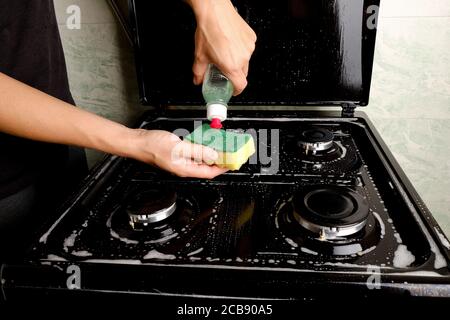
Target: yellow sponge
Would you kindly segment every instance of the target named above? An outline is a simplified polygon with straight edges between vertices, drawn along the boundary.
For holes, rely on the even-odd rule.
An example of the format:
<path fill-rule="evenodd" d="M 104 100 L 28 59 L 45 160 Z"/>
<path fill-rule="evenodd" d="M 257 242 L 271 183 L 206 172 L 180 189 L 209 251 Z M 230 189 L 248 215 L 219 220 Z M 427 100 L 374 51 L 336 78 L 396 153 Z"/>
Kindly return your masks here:
<path fill-rule="evenodd" d="M 219 166 L 231 170 L 239 170 L 244 163 L 255 153 L 255 146 L 253 138 L 250 134 L 237 133 L 235 132 L 218 129 L 212 129 L 207 123 L 202 126 L 198 126 L 192 133 L 184 138 L 192 143 L 205 145 L 215 150 L 219 153 L 219 157 L 214 163 Z"/>

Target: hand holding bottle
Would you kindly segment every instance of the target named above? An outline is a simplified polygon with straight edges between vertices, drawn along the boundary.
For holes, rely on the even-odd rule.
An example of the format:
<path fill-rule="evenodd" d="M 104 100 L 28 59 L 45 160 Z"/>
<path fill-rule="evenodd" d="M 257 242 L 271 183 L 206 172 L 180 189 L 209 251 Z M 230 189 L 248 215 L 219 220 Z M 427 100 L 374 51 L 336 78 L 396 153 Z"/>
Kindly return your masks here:
<path fill-rule="evenodd" d="M 230 0 L 187 0 L 193 9 L 197 20 L 195 58 L 193 69 L 194 75 L 194 83 L 199 84 L 203 82 L 208 65 L 211 63 L 215 64 L 232 83 L 234 87 L 234 95 L 238 95 L 244 90 L 247 85 L 247 79 L 250 58 L 255 48 L 256 34 L 237 12 Z"/>

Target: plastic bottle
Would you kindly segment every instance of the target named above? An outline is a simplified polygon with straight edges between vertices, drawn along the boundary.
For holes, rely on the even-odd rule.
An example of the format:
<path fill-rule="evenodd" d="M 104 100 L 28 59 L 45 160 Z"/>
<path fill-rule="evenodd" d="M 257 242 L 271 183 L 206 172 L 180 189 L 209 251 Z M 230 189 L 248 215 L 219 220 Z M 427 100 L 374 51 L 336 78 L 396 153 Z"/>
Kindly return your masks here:
<path fill-rule="evenodd" d="M 232 96 L 234 89 L 230 80 L 225 76 L 222 73 L 215 65 L 209 63 L 206 73 L 202 88 L 202 93 L 207 105 L 207 117 L 211 122 L 211 127 L 218 129 L 222 128 L 221 122 L 227 120 L 227 111 L 228 103 Z"/>

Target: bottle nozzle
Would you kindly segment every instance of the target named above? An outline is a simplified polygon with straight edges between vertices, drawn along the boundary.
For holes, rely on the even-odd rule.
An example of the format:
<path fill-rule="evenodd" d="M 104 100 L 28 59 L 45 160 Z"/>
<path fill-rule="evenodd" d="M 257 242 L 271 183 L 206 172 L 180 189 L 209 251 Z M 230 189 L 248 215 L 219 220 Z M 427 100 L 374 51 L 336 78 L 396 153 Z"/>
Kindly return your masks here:
<path fill-rule="evenodd" d="M 210 127 L 214 129 L 221 129 L 223 127 L 220 119 L 218 118 L 213 118 L 211 122 Z"/>
<path fill-rule="evenodd" d="M 208 104 L 207 109 L 207 117 L 211 122 L 211 126 L 213 129 L 213 122 L 215 126 L 219 126 L 219 128 L 223 128 L 221 122 L 225 121 L 227 118 L 227 106 L 219 103 L 214 103 L 212 104 Z"/>

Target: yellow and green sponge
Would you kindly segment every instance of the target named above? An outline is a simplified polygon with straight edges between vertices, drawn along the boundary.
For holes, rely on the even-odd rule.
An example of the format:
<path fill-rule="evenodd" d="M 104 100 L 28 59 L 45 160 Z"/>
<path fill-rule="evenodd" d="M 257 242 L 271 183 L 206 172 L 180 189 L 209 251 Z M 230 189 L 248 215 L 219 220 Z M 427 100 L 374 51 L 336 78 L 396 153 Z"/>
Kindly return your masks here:
<path fill-rule="evenodd" d="M 198 127 L 190 134 L 185 139 L 190 142 L 207 146 L 215 150 L 219 153 L 219 158 L 213 163 L 221 167 L 231 170 L 239 170 L 244 163 L 255 153 L 255 146 L 253 138 L 250 134 L 239 133 L 231 131 L 227 131 L 220 129 L 213 129 L 207 124 Z"/>

